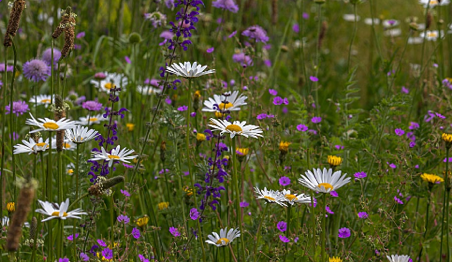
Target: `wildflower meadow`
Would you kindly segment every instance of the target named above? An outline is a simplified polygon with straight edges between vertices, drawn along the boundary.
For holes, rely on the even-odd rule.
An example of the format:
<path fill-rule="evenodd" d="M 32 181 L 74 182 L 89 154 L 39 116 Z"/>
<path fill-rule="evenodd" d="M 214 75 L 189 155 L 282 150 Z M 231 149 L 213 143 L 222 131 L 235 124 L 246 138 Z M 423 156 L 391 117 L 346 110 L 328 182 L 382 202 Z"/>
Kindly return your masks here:
<path fill-rule="evenodd" d="M 378 261 L 401 262 L 450 262 L 452 257 L 451 187 L 452 172 L 452 5 L 449 0 L 71 0 L 0 0 L 0 109 L 1 158 L 0 165 L 0 262 L 44 261 L 57 262 L 99 261 L 162 262 L 166 261 L 219 262 L 258 261 L 309 262 Z"/>

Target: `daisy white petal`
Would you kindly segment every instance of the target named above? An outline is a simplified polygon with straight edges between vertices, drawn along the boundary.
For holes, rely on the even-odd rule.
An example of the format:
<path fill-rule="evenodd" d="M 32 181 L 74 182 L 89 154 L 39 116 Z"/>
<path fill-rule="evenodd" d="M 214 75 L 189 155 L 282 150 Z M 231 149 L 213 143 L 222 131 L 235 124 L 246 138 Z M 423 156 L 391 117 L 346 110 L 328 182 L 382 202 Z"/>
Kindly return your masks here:
<path fill-rule="evenodd" d="M 237 229 L 230 229 L 228 232 L 227 228 L 223 228 L 225 229 L 220 229 L 220 234 L 219 236 L 216 232 L 212 232 L 212 234 L 207 236 L 210 239 L 205 241 L 206 243 L 214 245 L 218 247 L 226 246 L 231 243 L 234 239 L 240 236 L 240 231 Z"/>
<path fill-rule="evenodd" d="M 175 63 L 167 67 L 166 70 L 171 73 L 181 77 L 188 78 L 194 78 L 209 74 L 215 73 L 215 69 L 204 71 L 207 67 L 208 66 L 202 66 L 197 64 L 197 62 L 194 62 L 193 65 L 189 62 L 185 62 L 183 63 Z"/>
<path fill-rule="evenodd" d="M 331 191 L 336 190 L 348 183 L 349 183 L 351 178 L 345 175 L 341 176 L 341 171 L 337 171 L 332 174 L 332 169 L 328 169 L 324 168 L 323 171 L 320 169 L 314 169 L 314 174 L 309 170 L 298 180 L 300 184 L 317 192 L 328 193 Z"/>

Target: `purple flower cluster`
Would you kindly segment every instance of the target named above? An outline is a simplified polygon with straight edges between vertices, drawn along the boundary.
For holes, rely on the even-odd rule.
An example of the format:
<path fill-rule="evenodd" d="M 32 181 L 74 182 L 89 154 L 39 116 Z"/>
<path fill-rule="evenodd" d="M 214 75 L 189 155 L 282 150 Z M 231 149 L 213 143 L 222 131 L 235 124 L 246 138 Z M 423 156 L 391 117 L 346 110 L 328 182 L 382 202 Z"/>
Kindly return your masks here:
<path fill-rule="evenodd" d="M 316 124 L 321 122 L 322 120 L 322 118 L 320 117 L 313 117 L 311 120 L 311 122 Z"/>
<path fill-rule="evenodd" d="M 44 81 L 48 80 L 47 79 L 51 74 L 51 69 L 46 62 L 42 60 L 35 59 L 25 63 L 23 66 L 23 75 L 28 79 L 35 82 Z"/>
<path fill-rule="evenodd" d="M 452 84 L 450 80 L 446 78 L 446 80 L 445 78 L 442 82 L 443 86 L 448 88 L 451 89 L 452 89 Z"/>
<path fill-rule="evenodd" d="M 242 35 L 246 36 L 252 39 L 255 39 L 256 42 L 261 42 L 266 43 L 269 39 L 265 30 L 261 27 L 257 25 L 255 25 L 248 28 L 244 31 L 243 30 Z"/>
<path fill-rule="evenodd" d="M 192 220 L 197 220 L 199 218 L 200 214 L 198 210 L 196 209 L 198 208 L 192 208 L 191 210 L 190 208 L 190 213 L 189 215 Z"/>
<path fill-rule="evenodd" d="M 286 98 L 281 98 L 280 96 L 276 96 L 275 98 L 274 96 L 273 103 L 275 105 L 279 105 L 283 104 L 288 105 L 289 103 L 288 99 Z"/>
<path fill-rule="evenodd" d="M 21 115 L 26 112 L 29 111 L 29 106 L 23 101 L 13 101 L 12 113 L 17 115 L 15 116 L 17 116 Z M 10 114 L 11 112 L 11 106 L 10 104 L 6 106 L 5 105 L 6 113 L 6 114 Z"/>
<path fill-rule="evenodd" d="M 5 72 L 5 65 L 4 63 L 0 63 L 0 72 Z M 8 72 L 13 72 L 13 68 L 14 66 L 7 65 L 6 70 Z"/>
<path fill-rule="evenodd" d="M 258 119 L 256 120 L 262 120 L 268 118 L 274 118 L 275 116 L 276 115 L 261 113 L 263 114 L 259 114 L 256 118 Z"/>
<path fill-rule="evenodd" d="M 217 0 L 213 2 L 212 1 L 212 6 L 217 8 L 224 9 L 230 11 L 236 14 L 239 9 L 238 5 L 232 0 Z"/>
<path fill-rule="evenodd" d="M 120 215 L 117 217 L 117 221 L 121 223 L 128 224 L 130 222 L 130 218 L 128 216 L 124 215 Z"/>
<path fill-rule="evenodd" d="M 239 63 L 240 63 L 242 67 L 252 66 L 253 65 L 253 61 L 252 58 L 244 53 L 236 53 L 238 54 L 233 54 L 232 58 L 234 62 Z"/>
<path fill-rule="evenodd" d="M 434 112 L 430 110 L 429 110 L 427 115 L 424 117 L 425 121 L 425 122 L 429 122 L 436 118 L 437 117 L 441 119 L 445 119 L 446 117 L 439 113 Z"/>

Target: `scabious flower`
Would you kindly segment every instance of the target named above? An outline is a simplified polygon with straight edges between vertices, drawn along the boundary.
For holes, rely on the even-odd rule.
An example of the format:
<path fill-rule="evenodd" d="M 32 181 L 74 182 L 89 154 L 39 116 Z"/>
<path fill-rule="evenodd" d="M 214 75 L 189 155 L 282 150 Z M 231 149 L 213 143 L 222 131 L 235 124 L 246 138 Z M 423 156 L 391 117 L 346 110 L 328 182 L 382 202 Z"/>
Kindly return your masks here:
<path fill-rule="evenodd" d="M 190 210 L 190 218 L 193 220 L 195 220 L 199 218 L 200 214 L 197 209 L 198 208 L 193 208 L 191 209 Z"/>
<path fill-rule="evenodd" d="M 290 178 L 289 178 L 285 176 L 281 177 L 279 180 L 279 184 L 282 186 L 287 186 L 289 185 L 291 181 Z"/>
<path fill-rule="evenodd" d="M 208 240 L 205 241 L 206 243 L 214 245 L 218 247 L 229 245 L 234 239 L 239 237 L 241 232 L 237 229 L 235 229 L 231 228 L 228 232 L 227 227 L 223 229 L 220 229 L 220 233 L 219 235 L 215 232 L 214 232 L 210 235 L 208 235 Z"/>
<path fill-rule="evenodd" d="M 365 212 L 359 212 L 358 215 L 359 218 L 364 219 L 368 218 L 368 214 Z"/>
<path fill-rule="evenodd" d="M 239 9 L 238 5 L 232 0 L 217 0 L 213 2 L 212 1 L 212 6 L 217 8 L 224 9 L 230 11 L 236 14 Z"/>
<path fill-rule="evenodd" d="M 233 54 L 232 58 L 234 62 L 239 63 L 240 63 L 242 67 L 252 66 L 253 65 L 253 61 L 251 57 L 242 52 L 238 53 Z"/>
<path fill-rule="evenodd" d="M 25 63 L 23 66 L 23 73 L 26 78 L 32 81 L 37 82 L 42 81 L 46 81 L 47 79 L 51 74 L 51 69 L 47 64 L 46 62 L 42 60 L 35 59 Z"/>
<path fill-rule="evenodd" d="M 266 43 L 269 39 L 265 30 L 261 27 L 257 25 L 256 25 L 249 27 L 249 28 L 242 32 L 242 35 L 246 36 L 252 39 L 255 39 L 256 42 L 261 42 Z"/>
<path fill-rule="evenodd" d="M 98 111 L 102 109 L 102 104 L 96 101 L 87 101 L 82 104 L 82 106 L 83 108 L 88 110 L 91 111 Z"/>
<path fill-rule="evenodd" d="M 141 234 L 140 235 L 140 230 L 136 228 L 133 228 L 131 235 L 132 233 L 132 235 L 135 239 L 139 239 Z"/>
<path fill-rule="evenodd" d="M 285 232 L 287 229 L 287 223 L 283 221 L 279 221 L 277 224 L 277 229 L 282 232 Z"/>
<path fill-rule="evenodd" d="M 49 66 L 51 66 L 52 54 L 52 48 L 47 48 L 42 54 L 42 60 Z M 57 62 L 60 60 L 61 56 L 61 53 L 59 49 L 55 48 L 53 50 L 53 58 L 54 64 L 54 68 L 55 70 L 57 66 Z"/>
<path fill-rule="evenodd" d="M 13 101 L 12 113 L 16 114 L 16 116 L 22 115 L 24 113 L 28 111 L 29 111 L 29 106 L 23 101 Z M 6 114 L 10 114 L 11 112 L 11 106 L 10 104 L 6 106 L 5 105 L 6 113 Z"/>
<path fill-rule="evenodd" d="M 338 237 L 341 238 L 346 238 L 350 237 L 351 233 L 350 234 L 350 229 L 343 227 L 345 228 L 340 228 L 339 230 Z"/>
<path fill-rule="evenodd" d="M 177 237 L 181 236 L 181 235 L 177 228 L 174 227 L 170 227 L 169 230 L 171 234 L 175 237 Z"/>
<path fill-rule="evenodd" d="M 117 221 L 121 223 L 128 224 L 130 221 L 129 217 L 125 215 L 120 215 L 117 217 Z"/>
<path fill-rule="evenodd" d="M 287 243 L 291 241 L 287 238 L 287 237 L 283 235 L 279 235 L 279 237 L 282 242 Z"/>

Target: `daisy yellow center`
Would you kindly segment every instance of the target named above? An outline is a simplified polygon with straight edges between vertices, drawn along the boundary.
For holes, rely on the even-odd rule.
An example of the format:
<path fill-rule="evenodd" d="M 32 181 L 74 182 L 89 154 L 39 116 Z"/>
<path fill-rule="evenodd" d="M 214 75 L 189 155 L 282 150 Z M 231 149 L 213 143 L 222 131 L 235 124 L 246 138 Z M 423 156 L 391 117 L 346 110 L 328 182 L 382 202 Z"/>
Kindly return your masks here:
<path fill-rule="evenodd" d="M 323 186 L 325 189 L 329 189 L 333 190 L 333 186 L 331 184 L 327 183 L 321 183 L 317 186 L 320 188 Z"/>
<path fill-rule="evenodd" d="M 229 102 L 228 103 L 224 103 L 222 102 L 219 106 L 220 109 L 223 110 L 229 109 L 229 108 L 233 107 L 233 104 Z"/>
<path fill-rule="evenodd" d="M 109 90 L 115 87 L 115 85 L 109 82 L 110 83 L 106 83 L 104 86 L 105 88 Z"/>
<path fill-rule="evenodd" d="M 120 157 L 116 155 L 108 155 L 108 158 L 111 159 L 120 159 Z"/>
<path fill-rule="evenodd" d="M 439 3 L 438 2 L 437 0 L 431 0 L 430 3 L 431 5 L 435 5 Z"/>
<path fill-rule="evenodd" d="M 430 32 L 426 35 L 429 37 L 436 37 L 437 35 L 437 33 L 435 32 Z"/>
<path fill-rule="evenodd" d="M 275 201 L 276 199 L 272 197 L 268 196 L 264 196 L 264 198 L 271 201 Z"/>
<path fill-rule="evenodd" d="M 35 145 L 39 147 L 43 147 L 47 144 L 43 142 L 42 143 L 38 143 Z"/>
<path fill-rule="evenodd" d="M 94 122 L 98 120 L 98 118 L 92 117 L 93 118 L 89 118 L 90 123 L 91 122 Z"/>
<path fill-rule="evenodd" d="M 52 101 L 49 99 L 45 99 L 41 100 L 41 103 L 49 103 Z"/>
<path fill-rule="evenodd" d="M 229 239 L 225 238 L 221 238 L 215 243 L 218 244 L 223 244 L 223 241 L 226 245 L 227 244 L 229 243 Z"/>
<path fill-rule="evenodd" d="M 50 129 L 55 130 L 59 128 L 59 127 L 56 123 L 52 122 L 47 122 L 43 124 L 43 127 L 47 129 Z"/>
<path fill-rule="evenodd" d="M 241 127 L 237 125 L 231 124 L 232 125 L 228 125 L 226 128 L 226 130 L 232 131 L 235 132 L 241 132 L 243 131 Z"/>
<path fill-rule="evenodd" d="M 69 174 L 71 174 L 75 171 L 73 169 L 69 169 L 67 172 Z"/>
<path fill-rule="evenodd" d="M 59 216 L 59 212 L 57 211 L 54 212 L 50 215 L 55 216 Z M 68 214 L 65 212 L 64 211 L 63 217 L 67 217 Z"/>
<path fill-rule="evenodd" d="M 298 200 L 296 196 L 296 195 L 291 194 L 287 194 L 286 193 L 285 198 L 291 201 L 294 200 Z"/>
<path fill-rule="evenodd" d="M 71 145 L 68 143 L 64 143 L 64 147 L 68 149 L 69 148 L 71 148 Z"/>

